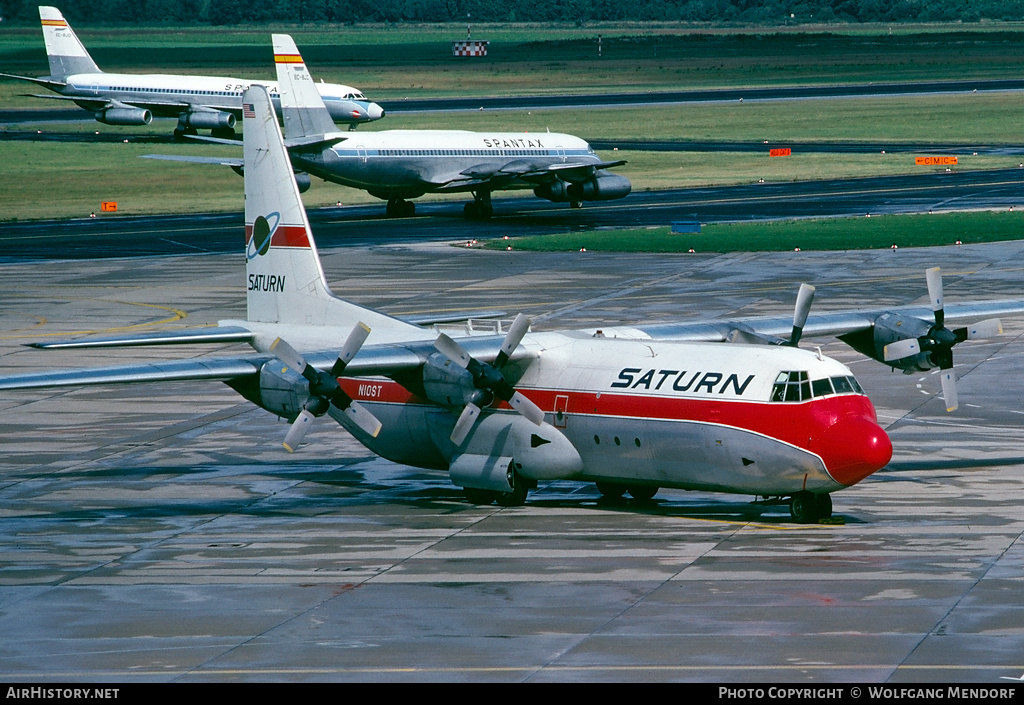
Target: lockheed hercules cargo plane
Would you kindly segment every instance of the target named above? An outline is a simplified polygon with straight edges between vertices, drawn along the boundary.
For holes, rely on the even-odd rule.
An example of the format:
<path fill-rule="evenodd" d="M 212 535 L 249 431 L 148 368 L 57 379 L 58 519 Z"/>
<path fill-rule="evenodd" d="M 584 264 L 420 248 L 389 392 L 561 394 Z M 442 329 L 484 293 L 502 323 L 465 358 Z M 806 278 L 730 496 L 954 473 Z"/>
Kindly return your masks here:
<path fill-rule="evenodd" d="M 627 196 L 632 186 L 627 178 L 605 171 L 626 162 L 601 160 L 584 140 L 570 135 L 554 133 L 480 133 L 457 130 L 398 130 L 338 134 L 290 35 L 272 35 L 286 139 L 292 163 L 304 188 L 309 183 L 306 173 L 367 192 L 387 202 L 386 212 L 390 216 L 413 216 L 416 207 L 410 199 L 429 193 L 472 193 L 475 200 L 464 207 L 467 217 L 484 218 L 492 216 L 491 191 L 514 189 L 532 189 L 538 197 L 579 207 L 585 201 L 618 199 Z M 148 155 L 155 158 L 225 164 L 240 170 L 240 162 L 187 157 Z"/>
<path fill-rule="evenodd" d="M 1 74 L 7 77 L 30 81 L 60 95 L 39 95 L 34 97 L 68 100 L 93 113 L 96 120 L 109 125 L 148 125 L 154 116 L 178 118 L 175 136 L 195 135 L 197 129 L 211 129 L 214 136 L 229 137 L 233 135 L 236 120 L 241 117 L 241 93 L 253 81 L 234 78 L 180 75 L 103 73 L 97 66 L 58 9 L 40 5 L 39 10 L 50 69 L 50 76 L 38 78 Z M 385 113 L 380 106 L 367 100 L 359 90 L 345 85 L 318 83 L 314 92 L 321 96 L 331 121 L 354 126 L 381 118 Z M 273 100 L 277 102 L 276 89 L 271 88 Z"/>
<path fill-rule="evenodd" d="M 456 339 L 336 297 L 328 287 L 267 89 L 253 85 L 243 96 L 247 320 L 225 320 L 213 329 L 45 344 L 36 347 L 98 347 L 182 343 L 250 343 L 256 353 L 94 369 L 71 369 L 0 377 L 0 389 L 192 380 L 220 380 L 263 409 L 293 421 L 283 443 L 294 451 L 315 418 L 329 415 L 372 451 L 395 462 L 445 471 L 473 503 L 519 505 L 539 482 L 562 480 L 594 482 L 604 494 L 650 498 L 662 487 L 720 491 L 786 499 L 796 520 L 807 523 L 832 514 L 831 493 L 859 482 L 889 463 L 893 447 L 854 375 L 840 362 L 797 346 L 802 334 L 837 335 L 870 357 L 899 369 L 948 368 L 944 392 L 948 408 L 956 407 L 951 350 L 958 341 L 1002 331 L 998 321 L 951 331 L 944 321 L 1024 312 L 1024 299 L 944 307 L 938 273 L 929 275 L 930 306 L 809 316 L 813 287 L 801 287 L 793 320 L 773 318 L 534 332 L 521 314 L 502 335 L 475 334 Z"/>

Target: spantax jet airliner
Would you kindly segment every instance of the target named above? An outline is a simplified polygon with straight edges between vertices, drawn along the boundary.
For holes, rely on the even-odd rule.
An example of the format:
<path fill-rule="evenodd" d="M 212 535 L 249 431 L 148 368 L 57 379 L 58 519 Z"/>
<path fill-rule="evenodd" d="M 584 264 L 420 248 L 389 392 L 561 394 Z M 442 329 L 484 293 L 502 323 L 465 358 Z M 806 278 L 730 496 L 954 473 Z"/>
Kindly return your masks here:
<path fill-rule="evenodd" d="M 416 212 L 412 199 L 428 193 L 472 193 L 474 200 L 464 206 L 466 217 L 487 218 L 492 215 L 491 193 L 497 190 L 530 189 L 540 198 L 580 207 L 583 202 L 624 198 L 632 188 L 627 178 L 607 171 L 626 162 L 601 160 L 584 140 L 571 135 L 556 133 L 481 133 L 462 130 L 391 130 L 375 132 L 338 133 L 291 36 L 274 34 L 273 43 L 286 141 L 301 188 L 308 188 L 310 174 L 335 183 L 367 191 L 373 196 L 387 201 L 386 214 L 393 217 L 410 216 Z M 241 172 L 241 160 L 163 155 L 146 155 L 151 158 L 229 165 Z"/>
<path fill-rule="evenodd" d="M 234 135 L 236 120 L 241 117 L 241 94 L 252 81 L 243 79 L 207 76 L 106 73 L 100 70 L 61 13 L 56 7 L 39 6 L 39 11 L 51 75 L 36 78 L 4 74 L 0 76 L 30 81 L 59 95 L 39 95 L 34 97 L 71 101 L 92 113 L 97 121 L 110 125 L 140 126 L 149 124 L 154 116 L 178 118 L 175 136 L 195 135 L 198 129 L 210 129 L 213 135 L 227 138 Z M 352 130 L 356 125 L 379 119 L 385 115 L 381 106 L 367 100 L 359 90 L 346 85 L 319 83 L 314 88 L 321 97 L 332 122 L 348 124 Z M 272 89 L 272 99 L 277 103 L 276 89 Z"/>
<path fill-rule="evenodd" d="M 218 379 L 261 408 L 292 421 L 283 444 L 295 451 L 317 417 L 330 416 L 373 452 L 398 463 L 445 471 L 473 503 L 519 505 L 539 482 L 566 480 L 594 482 L 603 494 L 650 498 L 662 487 L 741 493 L 787 501 L 796 520 L 807 523 L 832 514 L 831 493 L 852 486 L 888 464 L 893 447 L 851 370 L 836 360 L 797 346 L 802 335 L 836 335 L 872 358 L 904 371 L 943 367 L 946 406 L 957 406 L 951 348 L 962 340 L 1001 333 L 998 320 L 950 331 L 945 321 L 1023 312 L 1024 299 L 944 307 L 938 272 L 929 273 L 930 307 L 808 315 L 814 288 L 801 286 L 793 319 L 769 318 L 535 332 L 522 314 L 501 334 L 469 334 L 455 338 L 340 298 L 329 290 L 267 89 L 253 85 L 244 97 L 246 320 L 224 320 L 214 329 L 43 344 L 44 348 L 104 347 L 182 343 L 250 343 L 252 354 L 0 377 L 0 389 Z"/>

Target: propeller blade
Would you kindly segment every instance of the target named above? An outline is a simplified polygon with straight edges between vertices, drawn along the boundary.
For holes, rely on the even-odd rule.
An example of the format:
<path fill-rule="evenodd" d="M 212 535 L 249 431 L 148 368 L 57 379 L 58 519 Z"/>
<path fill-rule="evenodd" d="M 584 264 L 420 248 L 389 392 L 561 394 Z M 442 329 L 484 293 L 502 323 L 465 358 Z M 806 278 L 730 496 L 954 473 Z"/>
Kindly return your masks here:
<path fill-rule="evenodd" d="M 316 417 L 310 411 L 303 409 L 298 416 L 290 428 L 283 443 L 284 447 L 291 453 L 295 451 L 310 428 Z"/>
<path fill-rule="evenodd" d="M 921 346 L 919 342 L 916 338 L 895 341 L 883 347 L 883 359 L 887 362 L 901 359 L 921 353 Z"/>
<path fill-rule="evenodd" d="M 468 367 L 471 357 L 458 344 L 447 335 L 442 333 L 438 337 L 435 341 L 434 346 L 438 351 L 457 364 L 464 368 Z"/>
<path fill-rule="evenodd" d="M 353 400 L 342 412 L 358 427 L 370 436 L 376 438 L 382 428 L 382 423 L 368 410 L 362 405 Z"/>
<path fill-rule="evenodd" d="M 493 366 L 500 370 L 504 365 L 518 346 L 529 329 L 531 322 L 524 314 L 519 313 L 510 327 L 503 342 L 498 355 Z"/>
<path fill-rule="evenodd" d="M 533 402 L 518 391 L 513 394 L 508 403 L 519 413 L 536 425 L 542 425 L 544 418 L 544 412 Z"/>
<path fill-rule="evenodd" d="M 943 396 L 946 404 L 947 412 L 955 411 L 958 407 L 958 396 L 955 372 L 952 368 L 942 370 L 941 377 Z"/>
<path fill-rule="evenodd" d="M 457 422 L 450 437 L 451 441 L 457 446 L 461 445 L 472 428 L 481 412 L 481 408 L 471 403 L 466 405 Z"/>
<path fill-rule="evenodd" d="M 935 313 L 935 322 L 938 327 L 942 327 L 944 320 L 943 289 L 943 285 L 940 267 L 935 267 L 930 269 L 926 270 L 926 279 L 930 302 L 932 309 Z"/>
<path fill-rule="evenodd" d="M 306 372 L 307 364 L 303 357 L 283 339 L 279 337 L 271 344 L 269 351 L 288 366 L 308 379 L 310 379 Z"/>
<path fill-rule="evenodd" d="M 802 335 L 802 331 L 810 311 L 815 291 L 815 287 L 806 283 L 802 283 L 799 290 L 794 313 L 793 328 L 789 345 L 795 347 L 797 346 Z"/>
<path fill-rule="evenodd" d="M 967 339 L 974 340 L 995 337 L 1003 334 L 1003 330 L 1000 319 L 988 319 L 967 327 Z"/>
<path fill-rule="evenodd" d="M 344 344 L 337 360 L 331 370 L 332 375 L 336 377 L 341 376 L 346 366 L 353 358 L 360 349 L 370 333 L 370 328 L 360 321 L 352 331 Z"/>

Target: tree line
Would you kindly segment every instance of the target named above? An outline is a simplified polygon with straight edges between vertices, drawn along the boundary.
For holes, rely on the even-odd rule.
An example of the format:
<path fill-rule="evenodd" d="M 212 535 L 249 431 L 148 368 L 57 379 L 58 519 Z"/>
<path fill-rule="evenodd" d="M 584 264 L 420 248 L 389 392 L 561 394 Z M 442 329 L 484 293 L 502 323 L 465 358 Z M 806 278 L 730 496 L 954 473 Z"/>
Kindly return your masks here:
<path fill-rule="evenodd" d="M 939 22 L 978 22 L 984 20 L 1024 20 L 1024 0 L 744 0 L 520 0 L 62 0 L 53 1 L 72 24 L 152 24 L 156 23 L 229 25 L 270 22 L 304 23 L 311 22 L 357 23 L 442 22 L 556 22 L 583 24 L 590 21 L 658 21 L 729 24 L 785 25 L 794 23 Z M 37 21 L 39 0 L 0 0 L 0 15 L 7 21 Z"/>

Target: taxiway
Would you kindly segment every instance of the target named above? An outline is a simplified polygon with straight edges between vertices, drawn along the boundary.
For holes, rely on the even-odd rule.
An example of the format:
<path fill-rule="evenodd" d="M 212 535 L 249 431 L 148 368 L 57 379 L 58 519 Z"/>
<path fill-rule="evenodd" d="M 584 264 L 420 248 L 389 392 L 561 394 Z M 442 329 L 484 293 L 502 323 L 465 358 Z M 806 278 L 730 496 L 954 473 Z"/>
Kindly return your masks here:
<path fill-rule="evenodd" d="M 961 410 L 945 413 L 937 374 L 898 375 L 831 340 L 803 341 L 852 365 L 892 437 L 896 453 L 890 467 L 834 497 L 838 525 L 791 524 L 785 508 L 751 504 L 752 497 L 663 490 L 651 503 L 603 504 L 593 486 L 568 482 L 543 483 L 520 508 L 470 506 L 444 474 L 414 470 L 373 457 L 335 425 L 321 420 L 295 456 L 280 447 L 288 426 L 215 383 L 3 393 L 0 406 L 0 680 L 33 682 L 434 681 L 975 682 L 1005 685 L 1024 671 L 1024 538 L 1020 499 L 1024 492 L 1024 321 L 1004 319 L 1007 336 L 956 348 Z M 324 249 L 324 267 L 336 293 L 397 315 L 468 309 L 523 311 L 541 328 L 789 312 L 800 281 L 817 285 L 816 311 L 923 300 L 925 267 L 942 266 L 948 300 L 1020 296 L 1024 242 L 900 251 L 665 255 L 487 252 L 432 242 L 381 242 Z M 239 253 L 1 264 L 0 368 L 9 372 L 220 352 L 211 348 L 60 352 L 29 349 L 21 343 L 88 331 L 170 328 L 244 316 L 243 261 Z"/>

